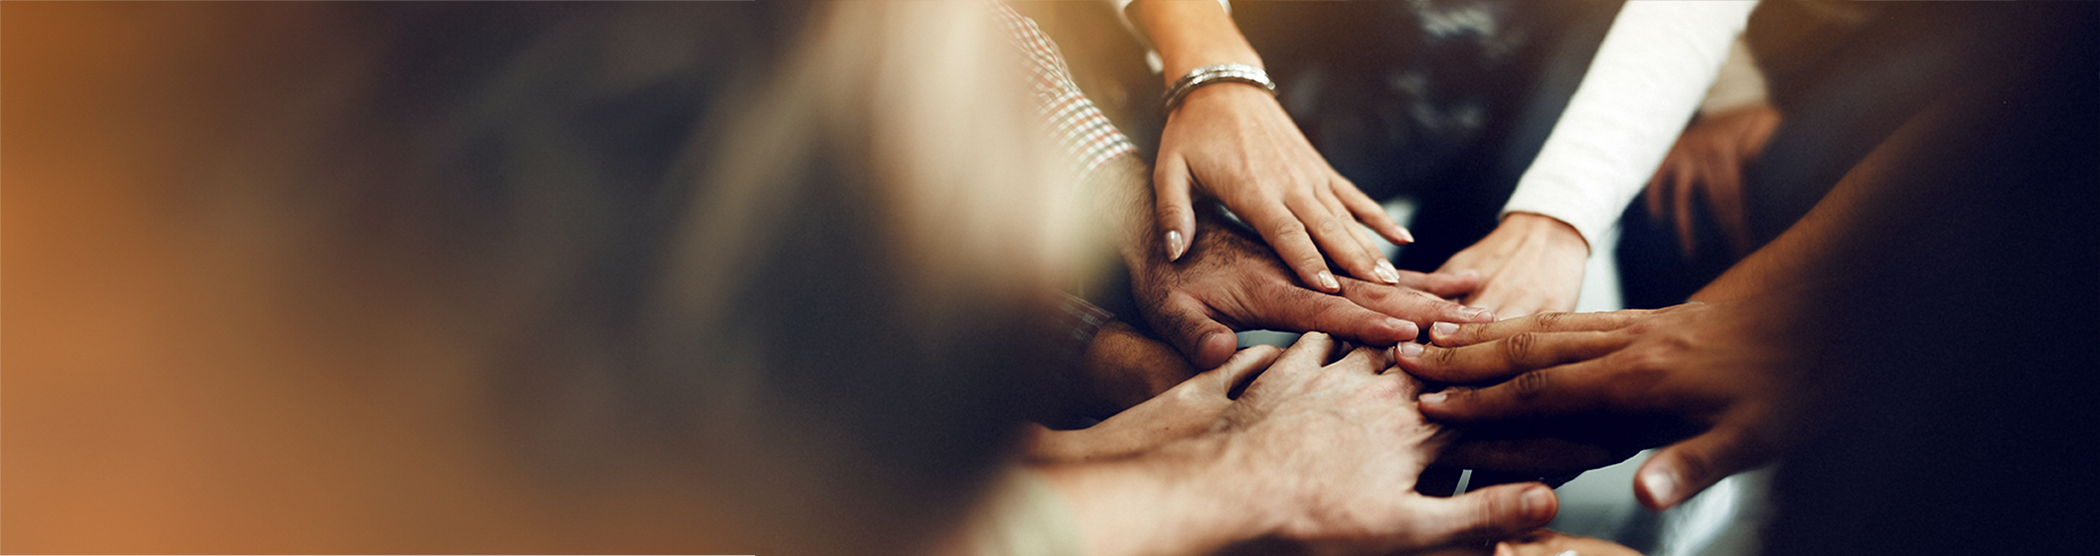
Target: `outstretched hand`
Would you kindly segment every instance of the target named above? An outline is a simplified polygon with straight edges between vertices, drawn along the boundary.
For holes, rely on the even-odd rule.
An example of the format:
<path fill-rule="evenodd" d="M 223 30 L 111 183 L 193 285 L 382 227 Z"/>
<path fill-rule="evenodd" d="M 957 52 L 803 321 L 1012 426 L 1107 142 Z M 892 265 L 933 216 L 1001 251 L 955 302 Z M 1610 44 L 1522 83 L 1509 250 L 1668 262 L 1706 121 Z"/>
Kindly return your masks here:
<path fill-rule="evenodd" d="M 1543 312 L 1565 312 L 1575 308 L 1589 252 L 1589 244 L 1576 229 L 1561 221 L 1544 215 L 1518 212 L 1509 214 L 1488 236 L 1454 255 L 1440 268 L 1439 272 L 1476 271 L 1481 278 L 1480 286 L 1462 301 L 1466 304 L 1490 309 L 1503 318 L 1516 318 Z"/>
<path fill-rule="evenodd" d="M 1210 368 L 1222 363 L 1237 347 L 1236 330 L 1265 329 L 1298 332 L 1318 330 L 1355 342 L 1384 347 L 1416 339 L 1422 322 L 1489 322 L 1494 314 L 1443 299 L 1471 292 L 1478 280 L 1474 274 L 1398 272 L 1399 285 L 1388 285 L 1343 278 L 1347 285 L 1340 296 L 1325 295 L 1301 286 L 1280 259 L 1256 238 L 1211 211 L 1205 211 L 1195 244 L 1178 263 L 1152 257 L 1130 257 L 1132 291 L 1155 334 L 1176 347 L 1198 368 Z"/>
<path fill-rule="evenodd" d="M 1154 178 L 1157 218 L 1167 260 L 1178 260 L 1199 233 L 1192 187 L 1206 190 L 1250 224 L 1278 254 L 1301 283 L 1328 294 L 1344 291 L 1344 285 L 1325 263 L 1329 257 L 1356 279 L 1389 285 L 1402 285 L 1402 276 L 1380 253 L 1373 239 L 1353 222 L 1360 222 L 1395 244 L 1412 243 L 1413 237 L 1352 183 L 1333 170 L 1270 95 L 1257 87 L 1228 83 L 1199 88 L 1168 118 L 1161 139 Z"/>
<path fill-rule="evenodd" d="M 1774 322 L 1789 322 L 1796 310 L 1789 299 L 1775 298 L 1713 305 L 1683 305 L 1661 310 L 1579 314 L 1550 314 L 1486 324 L 1431 326 L 1432 346 L 1403 345 L 1394 350 L 1398 366 L 1424 379 L 1464 385 L 1420 397 L 1424 414 L 1451 424 L 1513 423 L 1542 418 L 1665 417 L 1649 430 L 1667 441 L 1690 436 L 1657 452 L 1637 471 L 1636 497 L 1649 508 L 1670 508 L 1729 475 L 1775 461 L 1785 444 L 1824 402 L 1820 394 L 1833 390 L 1813 383 L 1826 375 L 1808 371 L 1816 358 L 1795 349 Z"/>

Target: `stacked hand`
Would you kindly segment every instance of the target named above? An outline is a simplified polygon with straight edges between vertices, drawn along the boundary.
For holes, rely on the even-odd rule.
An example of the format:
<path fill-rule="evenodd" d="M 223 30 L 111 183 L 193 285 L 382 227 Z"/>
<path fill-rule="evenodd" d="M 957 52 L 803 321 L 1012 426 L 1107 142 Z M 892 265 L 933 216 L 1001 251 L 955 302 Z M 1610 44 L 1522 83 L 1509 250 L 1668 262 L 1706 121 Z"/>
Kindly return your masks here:
<path fill-rule="evenodd" d="M 1450 424 L 1522 423 L 1543 419 L 1618 417 L 1643 419 L 1652 424 L 1645 432 L 1661 434 L 1660 442 L 1691 436 L 1657 452 L 1637 472 L 1636 495 L 1646 505 L 1659 509 L 1673 506 L 1728 475 L 1773 461 L 1825 400 L 1827 373 L 1813 372 L 1818 358 L 1797 347 L 1774 322 L 1791 322 L 1799 311 L 1788 298 L 1776 296 L 1720 304 L 1679 306 L 1661 310 L 1579 314 L 1550 314 L 1486 324 L 1432 326 L 1433 346 L 1404 344 L 1395 349 L 1397 365 L 1424 379 L 1467 385 L 1420 397 L 1424 414 Z"/>
<path fill-rule="evenodd" d="M 1264 329 L 1300 332 L 1317 330 L 1360 343 L 1384 347 L 1416 339 L 1421 324 L 1434 321 L 1467 323 L 1492 321 L 1495 315 L 1483 309 L 1467 307 L 1443 298 L 1465 294 L 1478 283 L 1474 274 L 1396 272 L 1398 286 L 1343 278 L 1342 296 L 1327 295 L 1302 287 L 1275 253 L 1257 239 L 1211 211 L 1203 211 L 1195 244 L 1180 261 L 1171 263 L 1155 257 L 1129 257 L 1133 293 L 1156 334 L 1180 350 L 1198 369 L 1219 366 L 1236 348 L 1235 330 Z"/>

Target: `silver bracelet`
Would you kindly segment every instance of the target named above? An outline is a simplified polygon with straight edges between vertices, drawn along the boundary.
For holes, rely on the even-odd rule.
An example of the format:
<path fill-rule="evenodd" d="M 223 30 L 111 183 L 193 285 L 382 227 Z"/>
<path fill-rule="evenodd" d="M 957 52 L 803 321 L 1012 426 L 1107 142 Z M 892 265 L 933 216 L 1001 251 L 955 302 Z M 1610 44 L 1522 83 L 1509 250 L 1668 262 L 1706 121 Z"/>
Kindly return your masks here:
<path fill-rule="evenodd" d="M 1169 115 L 1180 106 L 1191 91 L 1206 85 L 1223 82 L 1239 82 L 1258 86 L 1269 92 L 1272 96 L 1276 94 L 1276 86 L 1263 69 L 1250 65 L 1234 63 L 1197 67 L 1169 86 L 1165 94 L 1162 112 L 1163 117 Z"/>

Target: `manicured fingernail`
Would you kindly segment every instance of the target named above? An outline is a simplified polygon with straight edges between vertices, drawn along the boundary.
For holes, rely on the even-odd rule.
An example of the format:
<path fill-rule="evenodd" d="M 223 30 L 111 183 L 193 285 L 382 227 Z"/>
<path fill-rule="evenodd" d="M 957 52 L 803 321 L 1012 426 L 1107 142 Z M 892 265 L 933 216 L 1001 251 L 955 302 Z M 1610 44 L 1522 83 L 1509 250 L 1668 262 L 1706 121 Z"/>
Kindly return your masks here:
<path fill-rule="evenodd" d="M 1445 322 L 1436 322 L 1431 327 L 1432 335 L 1438 337 L 1447 337 L 1456 333 L 1459 328 L 1457 324 Z"/>
<path fill-rule="evenodd" d="M 1182 234 L 1178 231 L 1168 231 L 1165 235 L 1166 246 L 1168 253 L 1169 261 L 1173 261 L 1178 260 L 1185 250 L 1185 244 Z"/>
<path fill-rule="evenodd" d="M 1396 270 L 1389 261 L 1381 259 L 1377 262 L 1374 272 L 1384 283 L 1397 285 L 1399 281 L 1399 276 Z"/>
<path fill-rule="evenodd" d="M 1419 344 L 1407 342 L 1396 345 L 1396 351 L 1399 357 L 1411 358 L 1416 357 L 1422 354 L 1424 350 L 1423 346 Z"/>
<path fill-rule="evenodd" d="M 1441 403 L 1446 400 L 1447 394 L 1440 392 L 1425 394 L 1421 395 L 1418 399 L 1421 403 L 1434 404 Z"/>
<path fill-rule="evenodd" d="M 1479 274 L 1476 270 L 1468 269 L 1455 272 L 1454 275 L 1462 278 L 1478 278 Z"/>
<path fill-rule="evenodd" d="M 1529 521 L 1542 522 L 1551 519 L 1553 510 L 1550 489 L 1540 487 L 1528 489 L 1522 496 L 1521 500 L 1523 513 Z"/>
<path fill-rule="evenodd" d="M 1640 480 L 1654 502 L 1659 506 L 1669 506 L 1675 502 L 1678 486 L 1678 481 L 1674 472 L 1661 468 L 1656 468 L 1642 474 Z"/>
<path fill-rule="evenodd" d="M 1329 271 L 1323 270 L 1317 274 L 1317 279 L 1324 289 L 1332 291 L 1340 289 L 1340 285 L 1334 276 Z"/>
<path fill-rule="evenodd" d="M 1406 243 L 1412 243 L 1416 241 L 1415 238 L 1407 228 L 1395 225 L 1395 228 L 1399 237 Z"/>
<path fill-rule="evenodd" d="M 1492 310 L 1482 307 L 1467 307 L 1460 310 L 1461 313 L 1476 321 L 1485 320 L 1493 320 L 1493 315 Z"/>

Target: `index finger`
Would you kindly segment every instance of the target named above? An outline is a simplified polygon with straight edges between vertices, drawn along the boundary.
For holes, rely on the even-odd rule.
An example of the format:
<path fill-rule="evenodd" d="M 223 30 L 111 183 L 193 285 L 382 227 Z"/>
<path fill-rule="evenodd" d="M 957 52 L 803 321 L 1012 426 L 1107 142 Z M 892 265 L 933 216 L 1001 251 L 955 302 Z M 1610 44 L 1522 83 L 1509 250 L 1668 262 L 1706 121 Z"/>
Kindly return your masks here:
<path fill-rule="evenodd" d="M 1436 381 L 1461 384 L 1500 381 L 1529 371 L 1598 358 L 1623 348 L 1632 340 L 1629 336 L 1605 331 L 1551 333 L 1527 332 L 1484 343 L 1452 348 L 1407 343 L 1394 346 L 1395 364 L 1414 375 Z"/>
<path fill-rule="evenodd" d="M 1338 293 L 1341 289 L 1339 283 L 1325 264 L 1325 259 L 1314 243 L 1314 239 L 1303 223 L 1292 213 L 1280 206 L 1263 205 L 1254 207 L 1241 215 L 1248 224 L 1255 229 L 1301 281 L 1312 289 L 1327 293 Z"/>
<path fill-rule="evenodd" d="M 1485 323 L 1465 324 L 1446 322 L 1434 322 L 1430 327 L 1432 343 L 1440 346 L 1457 347 L 1493 341 L 1528 332 L 1563 332 L 1615 330 L 1630 325 L 1655 312 L 1654 310 L 1620 310 L 1622 311 L 1587 313 L 1543 313 L 1520 318 Z"/>
<path fill-rule="evenodd" d="M 1590 412 L 1607 406 L 1611 387 L 1608 373 L 1599 368 L 1600 360 L 1591 360 L 1580 363 L 1537 370 L 1518 375 L 1510 381 L 1478 389 L 1456 388 L 1420 396 L 1418 400 L 1422 412 L 1431 418 L 1452 423 L 1472 423 Z"/>

